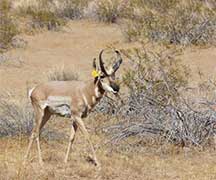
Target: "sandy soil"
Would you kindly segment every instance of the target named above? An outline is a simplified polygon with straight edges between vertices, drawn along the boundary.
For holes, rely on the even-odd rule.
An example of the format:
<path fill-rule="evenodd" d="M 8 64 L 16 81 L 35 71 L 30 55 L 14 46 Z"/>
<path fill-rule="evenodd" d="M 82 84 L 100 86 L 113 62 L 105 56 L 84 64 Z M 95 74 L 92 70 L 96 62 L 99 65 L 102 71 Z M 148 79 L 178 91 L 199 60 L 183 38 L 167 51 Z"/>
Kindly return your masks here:
<path fill-rule="evenodd" d="M 204 74 L 205 77 L 214 77 L 216 76 L 215 71 L 216 73 L 216 47 L 212 47 L 210 48 L 203 49 L 195 48 L 186 50 L 182 56 L 180 57 L 187 66 L 188 64 L 192 71 L 192 75 L 194 75 L 194 78 L 198 77 L 196 73 L 199 71 Z M 193 79 L 195 80 L 197 79 Z"/>

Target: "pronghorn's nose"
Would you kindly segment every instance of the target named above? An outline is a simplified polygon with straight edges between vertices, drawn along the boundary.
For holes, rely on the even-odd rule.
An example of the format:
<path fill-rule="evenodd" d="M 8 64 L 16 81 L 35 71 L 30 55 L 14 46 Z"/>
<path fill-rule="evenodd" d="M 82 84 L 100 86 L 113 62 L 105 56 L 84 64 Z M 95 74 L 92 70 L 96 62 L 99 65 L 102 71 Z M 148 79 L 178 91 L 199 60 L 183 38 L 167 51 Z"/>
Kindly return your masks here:
<path fill-rule="evenodd" d="M 111 83 L 110 85 L 114 91 L 118 93 L 120 89 L 119 85 L 115 84 L 116 83 Z"/>

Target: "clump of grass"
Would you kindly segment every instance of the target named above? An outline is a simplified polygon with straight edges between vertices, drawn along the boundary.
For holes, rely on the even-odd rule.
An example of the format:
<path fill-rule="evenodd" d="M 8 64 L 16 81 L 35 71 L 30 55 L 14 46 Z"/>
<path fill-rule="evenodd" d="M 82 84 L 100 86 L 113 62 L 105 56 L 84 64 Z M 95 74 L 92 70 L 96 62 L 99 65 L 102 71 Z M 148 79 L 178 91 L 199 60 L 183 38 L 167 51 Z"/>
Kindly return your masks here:
<path fill-rule="evenodd" d="M 0 2 L 0 52 L 2 52 L 8 49 L 11 45 L 12 40 L 14 36 L 16 36 L 19 32 L 16 25 L 13 17 L 10 12 L 10 3 L 6 0 L 4 0 Z"/>
<path fill-rule="evenodd" d="M 63 65 L 62 67 L 58 68 L 60 67 L 56 67 L 49 71 L 51 72 L 48 72 L 47 77 L 49 81 L 67 81 L 78 80 L 79 78 L 78 74 L 71 70 L 71 71 L 65 69 Z"/>

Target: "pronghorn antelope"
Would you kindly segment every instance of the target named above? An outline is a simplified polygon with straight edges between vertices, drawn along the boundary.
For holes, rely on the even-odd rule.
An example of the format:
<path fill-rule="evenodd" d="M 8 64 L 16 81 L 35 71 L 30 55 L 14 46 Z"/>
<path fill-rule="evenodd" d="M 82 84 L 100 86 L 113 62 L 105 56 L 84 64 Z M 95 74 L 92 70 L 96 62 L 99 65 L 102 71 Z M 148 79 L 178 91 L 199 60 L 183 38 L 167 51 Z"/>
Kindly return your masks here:
<path fill-rule="evenodd" d="M 117 95 L 119 90 L 119 85 L 115 81 L 115 73 L 119 68 L 122 62 L 122 59 L 119 51 L 114 51 L 117 55 L 117 59 L 114 65 L 107 71 L 104 66 L 102 58 L 103 50 L 99 53 L 99 61 L 100 71 L 97 70 L 96 63 L 96 59 L 93 60 L 93 66 L 94 70 L 92 74 L 94 79 L 87 81 L 52 81 L 41 84 L 37 86 L 29 92 L 29 96 L 35 113 L 35 122 L 30 140 L 25 157 L 25 161 L 27 160 L 30 150 L 34 140 L 36 139 L 39 159 L 39 162 L 42 166 L 43 162 L 41 152 L 39 136 L 40 136 L 40 132 L 43 127 L 50 118 L 52 114 L 55 114 L 72 118 L 72 124 L 69 142 L 67 149 L 66 155 L 64 161 L 66 164 L 70 152 L 71 146 L 74 140 L 77 129 L 79 128 L 88 142 L 90 146 L 93 156 L 93 161 L 95 165 L 99 165 L 96 156 L 95 151 L 86 128 L 82 119 L 85 118 L 95 105 L 96 105 L 106 92 L 111 92 Z"/>

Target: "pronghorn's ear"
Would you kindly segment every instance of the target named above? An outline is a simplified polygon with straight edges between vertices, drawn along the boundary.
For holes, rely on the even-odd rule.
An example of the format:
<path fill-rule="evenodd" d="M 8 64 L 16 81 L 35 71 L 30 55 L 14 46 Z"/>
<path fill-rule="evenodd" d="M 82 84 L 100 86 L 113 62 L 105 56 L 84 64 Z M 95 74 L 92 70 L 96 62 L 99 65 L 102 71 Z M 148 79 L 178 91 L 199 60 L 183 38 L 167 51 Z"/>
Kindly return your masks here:
<path fill-rule="evenodd" d="M 96 58 L 94 58 L 93 61 L 93 67 L 95 71 L 97 69 L 96 62 Z"/>

